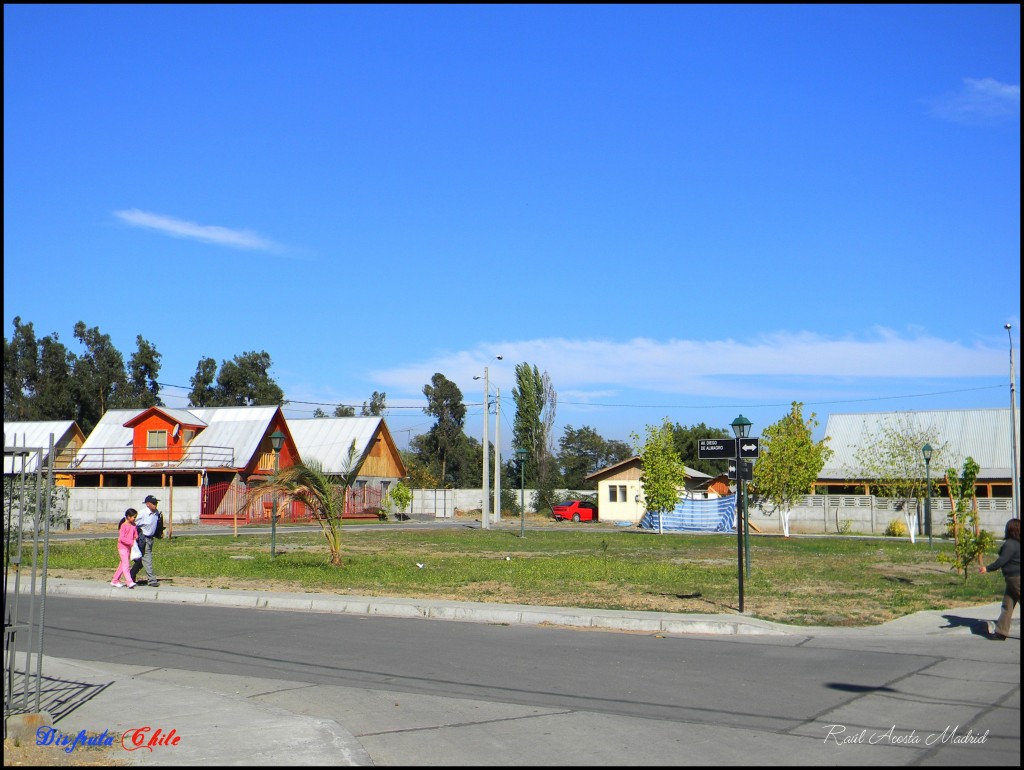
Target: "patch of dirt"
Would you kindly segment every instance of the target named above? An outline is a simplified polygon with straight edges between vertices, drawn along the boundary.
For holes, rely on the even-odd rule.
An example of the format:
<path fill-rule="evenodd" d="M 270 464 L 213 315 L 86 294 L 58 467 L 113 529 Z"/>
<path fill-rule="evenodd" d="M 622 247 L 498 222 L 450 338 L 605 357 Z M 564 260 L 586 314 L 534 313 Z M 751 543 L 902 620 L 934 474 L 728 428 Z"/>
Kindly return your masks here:
<path fill-rule="evenodd" d="M 131 764 L 120 757 L 126 752 L 119 746 L 112 748 L 80 747 L 69 753 L 55 746 L 17 745 L 9 739 L 4 739 L 4 766 L 125 766 Z"/>

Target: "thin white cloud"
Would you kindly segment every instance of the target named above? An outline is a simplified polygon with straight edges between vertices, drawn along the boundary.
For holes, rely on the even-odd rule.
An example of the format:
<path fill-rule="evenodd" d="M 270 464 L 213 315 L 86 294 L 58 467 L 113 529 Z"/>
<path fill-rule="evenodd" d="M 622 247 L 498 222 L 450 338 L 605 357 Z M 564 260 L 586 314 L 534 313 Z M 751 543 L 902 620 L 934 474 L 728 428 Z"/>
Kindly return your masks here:
<path fill-rule="evenodd" d="M 417 364 L 368 373 L 370 378 L 390 390 L 415 393 L 438 371 L 465 390 L 482 389 L 482 383 L 472 381 L 488 366 L 491 383 L 512 392 L 515 364 L 525 361 L 549 373 L 561 393 L 573 392 L 580 399 L 606 400 L 617 389 L 677 395 L 718 396 L 741 392 L 739 382 L 753 378 L 819 380 L 847 386 L 871 378 L 964 378 L 1001 376 L 1006 368 L 1006 350 L 966 345 L 921 334 L 907 337 L 880 327 L 867 338 L 827 338 L 811 332 L 765 334 L 749 341 L 723 340 L 658 340 L 642 337 L 626 341 L 550 339 L 526 340 L 481 346 L 474 350 L 450 352 Z M 501 363 L 492 358 L 498 351 L 505 359 Z"/>
<path fill-rule="evenodd" d="M 985 124 L 1008 118 L 1019 118 L 1020 99 L 1019 84 L 1015 85 L 1003 83 L 991 78 L 976 79 L 972 78 L 963 78 L 963 87 L 958 91 L 949 93 L 930 102 L 930 111 L 933 116 L 954 122 L 974 125 Z"/>
<path fill-rule="evenodd" d="M 196 240 L 240 249 L 276 252 L 283 250 L 281 246 L 248 230 L 238 230 L 212 225 L 203 225 L 135 209 L 115 211 L 114 215 L 129 225 L 155 230 L 175 237 Z"/>

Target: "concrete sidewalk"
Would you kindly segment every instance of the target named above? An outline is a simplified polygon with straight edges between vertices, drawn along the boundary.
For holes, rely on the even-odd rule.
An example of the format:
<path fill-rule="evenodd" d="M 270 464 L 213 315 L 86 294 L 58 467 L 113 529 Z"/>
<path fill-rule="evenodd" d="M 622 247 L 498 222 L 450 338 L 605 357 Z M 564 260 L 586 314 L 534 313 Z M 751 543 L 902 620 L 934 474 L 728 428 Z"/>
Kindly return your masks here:
<path fill-rule="evenodd" d="M 261 702 L 253 695 L 286 690 L 288 682 L 99 662 L 78 661 L 43 656 L 44 691 L 42 710 L 49 712 L 62 733 L 74 737 L 81 729 L 93 734 L 105 728 L 120 748 L 123 740 L 132 749 L 135 735 L 143 746 L 117 757 L 121 763 L 151 765 L 373 765 L 363 745 L 343 726 L 331 720 L 301 715 Z M 954 624 L 944 617 L 945 611 L 924 612 L 866 629 L 791 627 L 739 615 L 692 615 L 408 599 L 174 587 L 115 589 L 105 582 L 49 579 L 47 594 L 123 601 L 200 604 L 270 610 L 339 613 L 506 624 L 538 624 L 595 629 L 672 634 L 758 634 L 810 636 L 859 635 L 877 640 L 905 636 L 970 634 L 999 614 L 998 603 L 954 610 L 960 622 Z M 145 747 L 157 726 L 139 723 L 140 691 L 145 702 L 160 703 L 160 721 L 189 736 L 187 743 Z M 1019 620 L 1015 619 L 1013 635 L 1019 639 Z"/>

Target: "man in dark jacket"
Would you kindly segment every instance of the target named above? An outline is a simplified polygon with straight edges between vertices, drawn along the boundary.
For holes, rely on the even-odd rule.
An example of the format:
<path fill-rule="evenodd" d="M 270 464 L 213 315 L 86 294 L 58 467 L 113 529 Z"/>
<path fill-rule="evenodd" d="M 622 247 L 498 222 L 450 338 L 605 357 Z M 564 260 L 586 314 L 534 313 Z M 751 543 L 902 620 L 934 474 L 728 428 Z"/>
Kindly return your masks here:
<path fill-rule="evenodd" d="M 1004 541 L 997 560 L 989 565 L 980 567 L 979 572 L 984 573 L 1001 569 L 1005 580 L 1005 588 L 1000 615 L 993 632 L 989 630 L 994 639 L 1004 640 L 1009 634 L 1013 612 L 1020 599 L 1020 519 L 1011 519 L 1006 524 Z"/>

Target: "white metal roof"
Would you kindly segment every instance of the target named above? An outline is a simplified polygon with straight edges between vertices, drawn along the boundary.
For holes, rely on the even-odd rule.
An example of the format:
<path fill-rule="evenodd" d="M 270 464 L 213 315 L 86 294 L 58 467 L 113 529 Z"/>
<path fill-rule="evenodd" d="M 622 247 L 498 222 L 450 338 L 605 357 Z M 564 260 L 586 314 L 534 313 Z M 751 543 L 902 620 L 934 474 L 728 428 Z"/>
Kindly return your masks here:
<path fill-rule="evenodd" d="M 330 474 L 345 473 L 349 449 L 354 439 L 358 458 L 362 458 L 382 421 L 382 417 L 342 417 L 340 418 L 306 418 L 286 420 L 300 457 L 305 461 L 316 460 L 322 464 L 324 471 Z"/>
<path fill-rule="evenodd" d="M 55 448 L 59 446 L 61 441 L 69 431 L 74 431 L 76 424 L 74 420 L 61 420 L 57 421 L 4 421 L 4 442 L 5 450 L 15 447 L 24 447 L 42 449 L 42 453 L 32 453 L 24 457 L 24 471 L 34 473 L 41 456 L 45 464 L 48 454 L 51 434 Z M 23 470 L 22 460 L 5 454 L 4 459 L 4 474 L 19 473 Z"/>
<path fill-rule="evenodd" d="M 872 445 L 886 430 L 917 435 L 934 435 L 938 441 L 930 441 L 936 451 L 931 464 L 932 473 L 941 475 L 949 466 L 959 471 L 968 455 L 980 466 L 979 479 L 1011 478 L 1011 409 L 1007 408 L 832 414 L 828 417 L 825 434 L 830 439 L 828 445 L 833 454 L 818 477 L 824 479 L 846 479 L 865 478 L 856 461 L 857 447 Z"/>
<path fill-rule="evenodd" d="M 211 407 L 186 410 L 161 410 L 169 415 L 175 412 L 186 411 L 188 416 L 181 415 L 188 424 L 206 424 L 206 428 L 199 432 L 187 449 L 181 462 L 174 465 L 179 468 L 195 468 L 210 467 L 209 454 L 201 450 L 211 447 L 230 449 L 230 460 L 220 464 L 230 467 L 242 467 L 252 458 L 279 407 L 273 406 L 248 406 L 244 407 Z M 100 450 L 131 447 L 133 439 L 133 429 L 124 427 L 126 423 L 146 410 L 132 409 L 113 409 L 107 411 L 87 438 L 80 453 L 81 462 L 75 468 L 84 469 L 110 467 L 110 463 L 105 463 Z"/>

